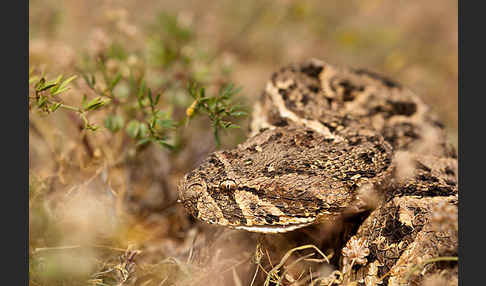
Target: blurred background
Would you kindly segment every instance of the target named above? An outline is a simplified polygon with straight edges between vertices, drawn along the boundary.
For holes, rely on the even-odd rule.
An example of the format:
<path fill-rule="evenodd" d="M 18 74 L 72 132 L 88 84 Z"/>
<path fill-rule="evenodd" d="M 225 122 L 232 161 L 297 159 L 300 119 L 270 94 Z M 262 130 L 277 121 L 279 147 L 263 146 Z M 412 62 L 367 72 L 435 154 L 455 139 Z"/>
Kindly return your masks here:
<path fill-rule="evenodd" d="M 451 143 L 457 146 L 458 56 L 458 2 L 450 0 L 408 1 L 362 0 L 358 1 L 274 1 L 262 0 L 232 1 L 114 1 L 77 1 L 31 0 L 29 4 L 29 64 L 32 71 L 29 97 L 35 98 L 37 84 L 43 76 L 46 80 L 76 76 L 69 84 L 70 89 L 53 99 L 70 106 L 83 106 L 85 113 L 62 108 L 54 111 L 40 107 L 39 98 L 29 101 L 30 244 L 30 285 L 194 285 L 223 270 L 230 274 L 232 283 L 251 280 L 254 272 L 250 262 L 233 261 L 233 254 L 203 253 L 210 231 L 192 219 L 177 202 L 177 181 L 211 151 L 236 145 L 244 140 L 248 118 L 240 115 L 231 120 L 243 128 L 222 130 L 220 147 L 216 144 L 210 119 L 201 111 L 193 116 L 187 110 L 196 101 L 187 90 L 188 81 L 195 81 L 206 87 L 208 94 L 216 94 L 229 82 L 242 89 L 231 98 L 248 112 L 272 72 L 289 63 L 315 57 L 333 64 L 369 69 L 393 78 L 417 93 L 445 123 Z M 156 94 L 162 94 L 157 106 L 163 137 L 158 137 L 144 129 L 144 120 L 151 120 L 155 114 L 143 112 L 137 104 L 142 83 Z M 99 98 L 108 100 L 100 109 L 85 102 Z M 86 120 L 99 128 L 86 129 Z M 166 148 L 165 143 L 176 148 Z"/>

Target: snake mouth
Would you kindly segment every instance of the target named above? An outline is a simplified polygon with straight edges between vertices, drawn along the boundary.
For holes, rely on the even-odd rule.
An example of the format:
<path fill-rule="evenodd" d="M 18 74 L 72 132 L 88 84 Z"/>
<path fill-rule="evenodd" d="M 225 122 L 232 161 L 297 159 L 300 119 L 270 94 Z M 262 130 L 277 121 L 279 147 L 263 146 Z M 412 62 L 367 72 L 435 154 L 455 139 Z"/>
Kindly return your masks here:
<path fill-rule="evenodd" d="M 261 225 L 249 226 L 243 225 L 239 226 L 235 226 L 235 229 L 240 229 L 252 232 L 265 233 L 283 233 L 292 231 L 301 228 L 308 226 L 314 223 L 313 221 L 311 222 L 297 224 L 281 225 Z"/>

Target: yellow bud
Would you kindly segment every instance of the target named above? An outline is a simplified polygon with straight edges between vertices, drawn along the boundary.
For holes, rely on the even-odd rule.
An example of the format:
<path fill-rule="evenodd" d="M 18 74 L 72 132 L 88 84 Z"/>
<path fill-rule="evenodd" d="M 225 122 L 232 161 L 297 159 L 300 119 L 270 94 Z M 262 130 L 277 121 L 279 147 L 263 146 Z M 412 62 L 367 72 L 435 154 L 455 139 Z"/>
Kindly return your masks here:
<path fill-rule="evenodd" d="M 186 109 L 186 113 L 187 117 L 192 117 L 195 111 L 196 103 L 197 105 L 197 100 L 195 100 L 191 105 L 191 106 Z"/>

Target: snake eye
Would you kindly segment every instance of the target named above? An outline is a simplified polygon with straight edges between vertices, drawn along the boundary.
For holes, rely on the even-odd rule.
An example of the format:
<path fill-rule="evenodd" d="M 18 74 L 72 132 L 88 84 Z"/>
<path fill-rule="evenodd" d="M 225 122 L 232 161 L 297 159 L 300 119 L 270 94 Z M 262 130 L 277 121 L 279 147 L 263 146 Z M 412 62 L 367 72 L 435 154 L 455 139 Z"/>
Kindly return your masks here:
<path fill-rule="evenodd" d="M 226 190 L 234 190 L 236 187 L 236 182 L 234 180 L 228 179 L 220 183 L 220 187 Z"/>

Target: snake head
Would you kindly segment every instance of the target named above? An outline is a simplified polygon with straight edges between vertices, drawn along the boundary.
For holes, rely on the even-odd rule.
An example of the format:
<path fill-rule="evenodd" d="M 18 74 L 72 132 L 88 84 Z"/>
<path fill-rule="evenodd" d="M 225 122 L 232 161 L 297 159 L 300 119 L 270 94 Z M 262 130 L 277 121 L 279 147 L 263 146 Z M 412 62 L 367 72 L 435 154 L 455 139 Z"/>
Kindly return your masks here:
<path fill-rule="evenodd" d="M 179 186 L 180 200 L 188 211 L 196 218 L 203 222 L 258 232 L 285 232 L 317 222 L 339 216 L 355 199 L 359 187 L 364 184 L 381 182 L 390 172 L 391 147 L 379 136 L 368 133 L 359 138 L 336 142 L 310 129 L 297 127 L 281 127 L 270 130 L 265 130 L 252 137 L 232 150 L 213 152 L 197 168 L 185 175 Z"/>

